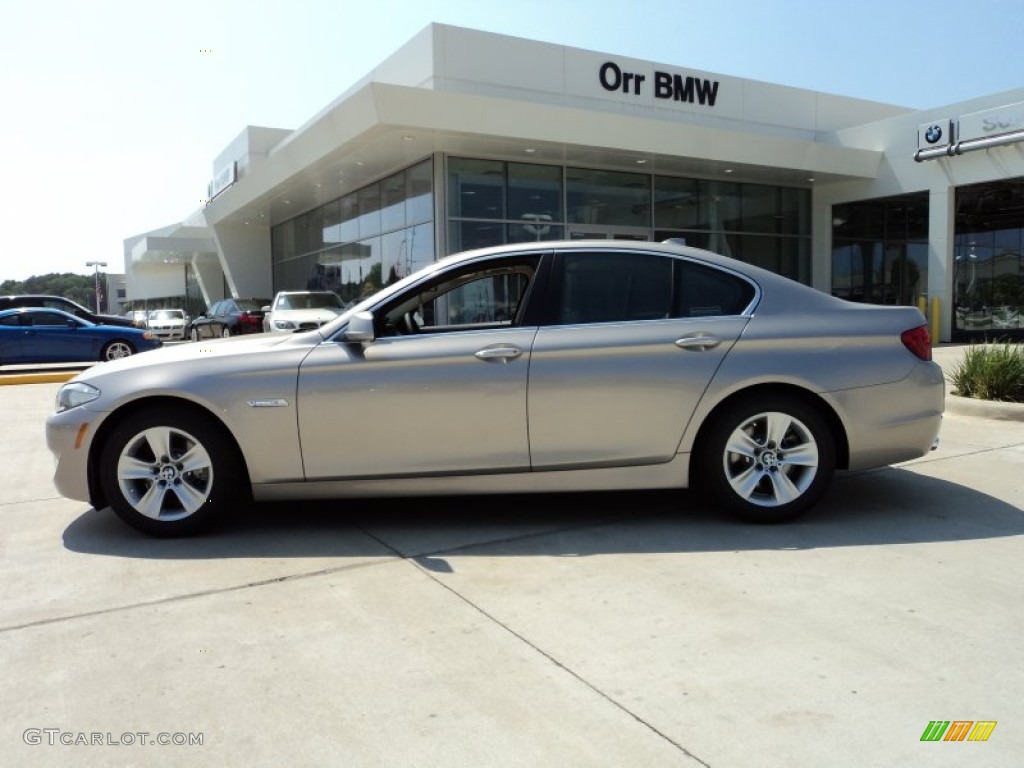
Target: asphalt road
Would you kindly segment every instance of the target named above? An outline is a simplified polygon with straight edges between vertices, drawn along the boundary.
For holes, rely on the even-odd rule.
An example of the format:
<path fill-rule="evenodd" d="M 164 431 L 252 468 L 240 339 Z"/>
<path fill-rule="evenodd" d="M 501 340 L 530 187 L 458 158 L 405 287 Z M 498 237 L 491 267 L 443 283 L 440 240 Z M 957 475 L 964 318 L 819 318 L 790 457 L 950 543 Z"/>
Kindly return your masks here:
<path fill-rule="evenodd" d="M 1024 424 L 949 415 L 938 452 L 896 468 L 839 476 L 819 509 L 801 522 L 779 527 L 751 527 L 732 522 L 683 492 L 253 506 L 221 534 L 199 539 L 160 541 L 141 537 L 104 511 L 56 496 L 42 430 L 58 384 L 0 386 L 0 401 L 7 423 L 0 449 L 0 722 L 0 764 L 7 766 L 632 766 L 794 767 L 809 766 L 1019 766 L 1024 752 L 1024 608 Z M 921 742 L 930 721 L 996 721 L 985 742 Z"/>

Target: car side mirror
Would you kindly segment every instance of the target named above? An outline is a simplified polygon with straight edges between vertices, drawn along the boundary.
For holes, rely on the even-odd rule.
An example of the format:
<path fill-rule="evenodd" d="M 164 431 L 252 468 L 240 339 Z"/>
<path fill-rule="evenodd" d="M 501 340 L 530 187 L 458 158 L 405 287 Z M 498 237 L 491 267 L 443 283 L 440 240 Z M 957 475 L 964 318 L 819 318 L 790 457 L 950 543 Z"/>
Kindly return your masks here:
<path fill-rule="evenodd" d="M 262 307 L 261 306 L 261 311 L 265 312 L 269 312 L 271 310 L 271 306 L 270 305 L 266 305 Z"/>
<path fill-rule="evenodd" d="M 353 315 L 349 320 L 348 327 L 344 334 L 344 339 L 349 342 L 361 342 L 359 343 L 371 342 L 375 340 L 374 317 L 371 312 L 360 312 Z"/>

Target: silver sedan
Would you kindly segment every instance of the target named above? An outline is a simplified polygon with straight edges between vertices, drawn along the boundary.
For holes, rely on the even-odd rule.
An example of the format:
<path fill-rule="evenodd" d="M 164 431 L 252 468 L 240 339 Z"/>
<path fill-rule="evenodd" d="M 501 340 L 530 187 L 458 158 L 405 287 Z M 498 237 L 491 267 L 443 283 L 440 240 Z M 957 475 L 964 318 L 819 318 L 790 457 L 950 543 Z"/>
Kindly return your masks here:
<path fill-rule="evenodd" d="M 55 485 L 63 495 L 113 509 L 126 523 L 152 535 L 192 534 L 246 507 L 249 500 L 699 487 L 721 507 L 751 522 L 782 522 L 804 513 L 821 498 L 835 469 L 865 469 L 919 457 L 936 445 L 945 396 L 942 370 L 932 361 L 925 320 L 916 308 L 851 304 L 747 264 L 681 245 L 579 241 L 506 246 L 448 257 L 380 291 L 320 328 L 303 333 L 207 341 L 96 366 L 62 387 L 47 425 L 47 442 L 56 459 Z"/>

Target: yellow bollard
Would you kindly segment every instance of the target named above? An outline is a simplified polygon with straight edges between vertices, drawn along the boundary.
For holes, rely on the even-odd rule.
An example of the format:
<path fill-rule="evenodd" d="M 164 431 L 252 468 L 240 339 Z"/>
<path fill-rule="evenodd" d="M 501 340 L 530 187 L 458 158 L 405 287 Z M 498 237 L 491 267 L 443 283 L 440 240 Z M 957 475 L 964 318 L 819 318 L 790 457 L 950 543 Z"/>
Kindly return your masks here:
<path fill-rule="evenodd" d="M 917 306 L 923 315 L 927 318 L 927 299 L 924 295 L 920 295 L 917 300 Z"/>
<path fill-rule="evenodd" d="M 930 323 L 930 333 L 932 346 L 936 346 L 939 344 L 940 322 L 940 313 L 941 303 L 938 295 L 931 297 L 931 311 L 929 319 Z"/>

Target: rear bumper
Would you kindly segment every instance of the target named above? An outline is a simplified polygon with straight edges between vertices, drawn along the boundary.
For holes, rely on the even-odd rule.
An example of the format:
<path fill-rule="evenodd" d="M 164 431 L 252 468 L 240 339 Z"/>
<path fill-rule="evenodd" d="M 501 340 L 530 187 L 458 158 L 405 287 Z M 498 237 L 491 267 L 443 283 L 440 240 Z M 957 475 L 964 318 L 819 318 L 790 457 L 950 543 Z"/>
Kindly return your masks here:
<path fill-rule="evenodd" d="M 846 427 L 849 447 L 849 469 L 857 470 L 883 466 L 924 456 L 937 446 L 945 399 L 945 383 L 942 369 L 934 362 L 920 362 L 899 382 L 828 393 L 837 405 Z"/>

